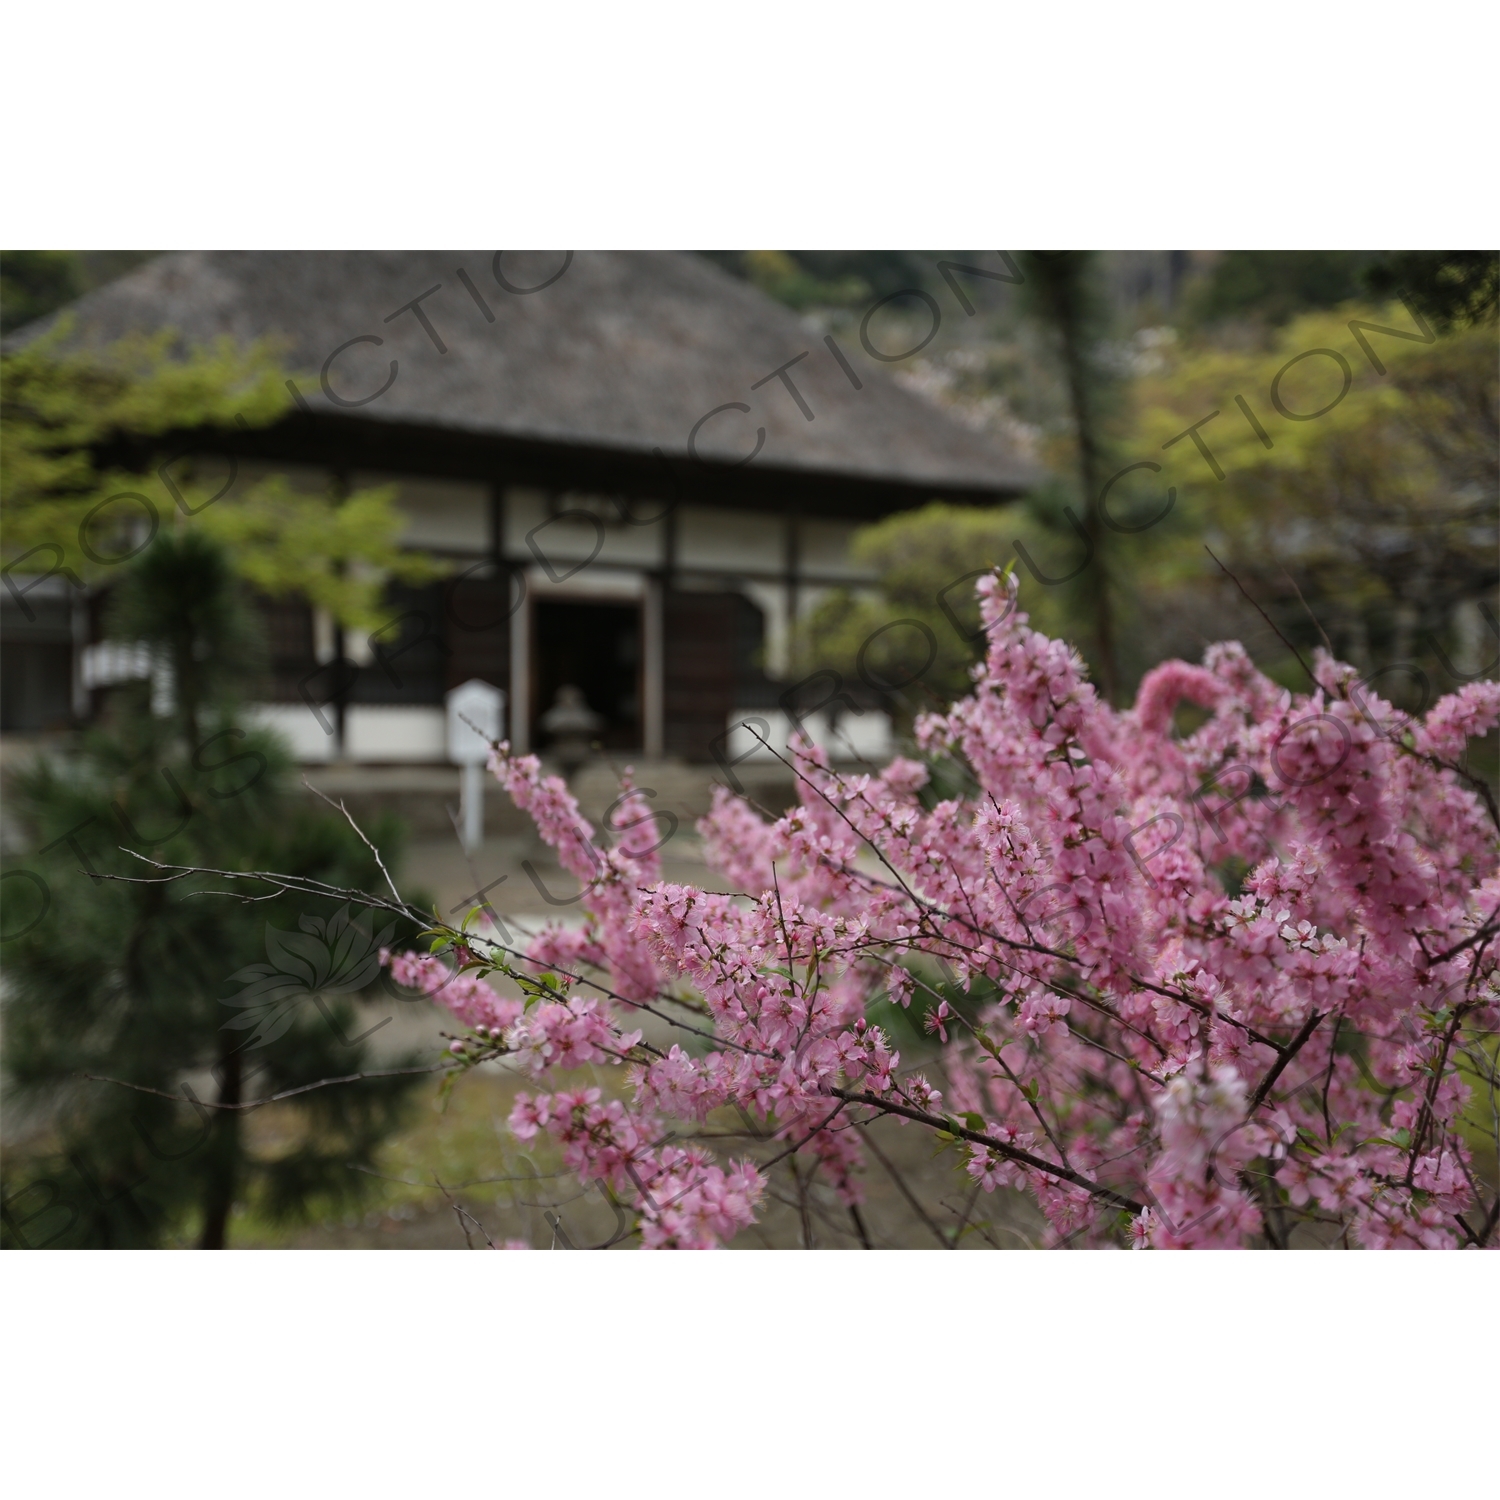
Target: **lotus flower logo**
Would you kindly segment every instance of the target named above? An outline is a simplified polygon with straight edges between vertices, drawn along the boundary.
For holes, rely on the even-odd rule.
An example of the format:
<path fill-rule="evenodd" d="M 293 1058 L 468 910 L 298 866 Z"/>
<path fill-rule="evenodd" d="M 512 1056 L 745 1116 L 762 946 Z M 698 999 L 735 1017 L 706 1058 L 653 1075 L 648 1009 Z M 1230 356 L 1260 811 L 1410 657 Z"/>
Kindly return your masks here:
<path fill-rule="evenodd" d="M 369 985 L 380 972 L 379 950 L 388 944 L 396 928 L 394 923 L 377 934 L 352 918 L 349 904 L 327 920 L 304 914 L 299 920 L 300 931 L 286 931 L 267 925 L 264 941 L 269 963 L 248 965 L 230 977 L 245 986 L 238 994 L 220 1002 L 242 1012 L 224 1023 L 224 1028 L 253 1031 L 246 1048 L 252 1051 L 278 1040 L 291 1026 L 302 1003 L 311 1000 L 347 1045 L 363 1038 L 344 1038 L 323 998 L 328 995 L 358 991 Z"/>

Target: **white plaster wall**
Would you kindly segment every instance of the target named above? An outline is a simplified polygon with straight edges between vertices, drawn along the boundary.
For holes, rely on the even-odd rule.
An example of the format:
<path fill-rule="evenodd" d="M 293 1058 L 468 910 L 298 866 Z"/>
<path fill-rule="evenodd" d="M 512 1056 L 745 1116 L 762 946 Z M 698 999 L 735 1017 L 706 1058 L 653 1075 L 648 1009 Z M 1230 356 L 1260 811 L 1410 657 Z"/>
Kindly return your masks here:
<path fill-rule="evenodd" d="M 885 762 L 893 755 L 895 749 L 892 722 L 888 715 L 878 710 L 868 709 L 859 714 L 843 711 L 824 744 L 833 760 L 866 760 L 877 764 Z"/>
<path fill-rule="evenodd" d="M 370 762 L 446 762 L 446 717 L 441 707 L 421 705 L 353 705 L 347 707 L 345 721 L 345 754 L 350 760 Z"/>
<path fill-rule="evenodd" d="M 734 572 L 745 571 L 783 573 L 786 565 L 786 524 L 784 518 L 773 514 L 720 510 L 705 507 L 685 506 L 678 511 L 677 562 L 680 567 Z"/>
<path fill-rule="evenodd" d="M 644 598 L 647 591 L 647 577 L 642 571 L 611 566 L 597 562 L 558 583 L 553 583 L 544 568 L 534 562 L 526 571 L 528 597 L 585 602 L 591 599 L 608 600 L 631 600 Z M 554 563 L 554 571 L 563 571 Z"/>
<path fill-rule="evenodd" d="M 785 677 L 789 669 L 790 645 L 788 590 L 784 584 L 747 580 L 742 586 L 744 594 L 762 611 L 765 624 L 764 644 L 765 648 L 764 670 L 768 676 L 777 679 Z"/>
<path fill-rule="evenodd" d="M 786 712 L 776 709 L 746 709 L 732 712 L 729 719 L 728 758 L 731 764 L 742 762 L 770 762 L 777 759 L 777 752 L 784 756 L 788 753 L 788 742 L 794 726 Z M 821 742 L 828 732 L 827 720 L 820 714 L 812 714 L 803 719 L 804 728 L 817 744 Z"/>
<path fill-rule="evenodd" d="M 891 720 L 884 712 L 867 709 L 861 715 L 842 713 L 836 726 L 823 711 L 806 715 L 801 722 L 803 731 L 835 761 L 866 760 L 880 764 L 895 752 Z M 729 720 L 728 757 L 731 765 L 740 762 L 770 762 L 789 754 L 788 742 L 796 727 L 784 711 L 777 709 L 746 709 L 732 713 Z"/>
<path fill-rule="evenodd" d="M 598 566 L 660 567 L 664 558 L 666 528 L 663 524 L 627 525 L 611 505 L 600 504 L 600 497 L 559 498 L 558 510 L 580 509 L 599 518 L 598 526 L 582 519 L 551 518 L 545 492 L 514 487 L 506 492 L 504 527 L 504 549 L 507 557 L 517 561 L 539 563 L 535 547 L 555 575 L 566 577 L 573 566 L 589 562 L 575 577 Z M 634 508 L 644 515 L 653 515 L 659 509 L 654 502 L 638 501 Z"/>
<path fill-rule="evenodd" d="M 392 484 L 398 487 L 397 503 L 407 522 L 400 539 L 403 545 L 477 554 L 489 551 L 489 488 L 479 484 L 360 470 L 350 477 L 356 489 Z"/>
<path fill-rule="evenodd" d="M 249 722 L 277 733 L 288 744 L 291 754 L 300 763 L 320 763 L 332 760 L 335 748 L 335 737 L 325 732 L 311 710 L 304 703 L 292 704 L 258 704 L 246 706 L 246 717 Z M 327 722 L 333 725 L 332 709 L 323 709 Z"/>
<path fill-rule="evenodd" d="M 359 762 L 406 763 L 446 762 L 446 726 L 442 707 L 423 705 L 351 705 L 345 710 L 345 758 Z M 336 737 L 326 732 L 313 712 L 305 704 L 258 704 L 247 707 L 246 716 L 250 722 L 273 731 L 286 741 L 294 758 L 301 763 L 325 763 L 335 759 Z M 331 705 L 322 707 L 323 719 L 333 725 L 335 711 Z"/>
<path fill-rule="evenodd" d="M 837 578 L 871 579 L 876 576 L 875 571 L 867 565 L 856 563 L 850 556 L 850 543 L 860 524 L 853 522 L 807 519 L 799 522 L 798 535 L 799 572 L 826 575 Z"/>

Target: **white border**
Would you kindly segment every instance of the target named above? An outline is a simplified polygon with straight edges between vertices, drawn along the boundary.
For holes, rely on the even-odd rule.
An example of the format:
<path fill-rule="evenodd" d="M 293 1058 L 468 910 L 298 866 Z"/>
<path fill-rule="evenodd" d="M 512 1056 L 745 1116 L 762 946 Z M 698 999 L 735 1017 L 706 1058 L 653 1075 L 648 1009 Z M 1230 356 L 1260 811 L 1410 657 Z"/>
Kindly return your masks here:
<path fill-rule="evenodd" d="M 262 0 L 250 10 L 159 0 L 95 4 L 11 8 L 0 118 L 8 141 L 4 242 L 15 246 L 315 248 L 461 245 L 656 247 L 995 245 L 1474 248 L 1500 240 L 1492 190 L 1493 71 L 1500 20 L 1497 7 L 1435 0 L 1417 10 L 1388 1 L 1268 0 L 1249 8 L 1160 0 L 1078 0 L 1066 6 L 966 0 L 921 9 L 771 0 L 749 7 L 706 7 L 693 0 L 576 0 L 565 8 L 458 0 L 438 9 L 311 0 Z"/>
<path fill-rule="evenodd" d="M 1000 1495 L 1151 1497 L 1182 1491 L 1224 1497 L 1478 1492 L 1491 1475 L 1493 1258 L 1478 1254 L 1019 1253 L 744 1252 L 715 1255 L 492 1255 L 427 1252 L 117 1253 L 6 1256 L 8 1352 L 4 1367 L 8 1476 L 18 1493 L 70 1496 L 167 1492 L 228 1497 L 455 1494 L 484 1483 L 514 1494 L 683 1496 Z"/>

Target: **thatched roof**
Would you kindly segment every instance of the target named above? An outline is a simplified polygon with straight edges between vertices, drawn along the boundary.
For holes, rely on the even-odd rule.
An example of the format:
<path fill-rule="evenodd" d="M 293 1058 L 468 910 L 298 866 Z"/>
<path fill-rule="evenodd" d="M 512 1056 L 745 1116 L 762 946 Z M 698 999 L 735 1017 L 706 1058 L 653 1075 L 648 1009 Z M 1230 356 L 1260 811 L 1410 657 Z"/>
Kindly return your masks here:
<path fill-rule="evenodd" d="M 694 254 L 672 252 L 578 252 L 552 285 L 526 295 L 503 289 L 493 272 L 493 252 L 194 252 L 166 254 L 72 305 L 80 340 L 93 345 L 138 330 L 174 329 L 189 343 L 281 335 L 289 344 L 289 364 L 314 373 L 302 386 L 312 410 L 365 421 L 640 454 L 659 446 L 667 456 L 684 456 L 693 425 L 715 406 L 740 400 L 751 413 L 727 412 L 701 428 L 695 450 L 703 460 L 730 462 L 750 451 L 757 426 L 767 433 L 755 466 L 983 496 L 1013 494 L 1035 482 L 1036 474 L 995 438 L 961 427 L 935 406 L 894 383 L 853 337 L 840 345 L 864 387 L 856 391 L 823 342 L 787 309 Z M 400 373 L 385 395 L 359 408 L 336 408 L 319 387 L 317 373 L 334 350 L 362 334 L 385 342 L 356 344 L 339 357 L 330 376 L 334 392 L 352 399 L 378 389 L 396 359 Z M 562 254 L 506 253 L 498 271 L 516 287 L 543 281 L 563 264 Z M 816 417 L 809 422 L 779 379 L 750 388 L 806 349 L 809 353 L 788 372 Z M 435 285 L 442 288 L 420 304 L 447 350 L 441 354 L 412 313 L 386 318 Z M 491 323 L 456 273 L 462 267 L 494 317 Z"/>

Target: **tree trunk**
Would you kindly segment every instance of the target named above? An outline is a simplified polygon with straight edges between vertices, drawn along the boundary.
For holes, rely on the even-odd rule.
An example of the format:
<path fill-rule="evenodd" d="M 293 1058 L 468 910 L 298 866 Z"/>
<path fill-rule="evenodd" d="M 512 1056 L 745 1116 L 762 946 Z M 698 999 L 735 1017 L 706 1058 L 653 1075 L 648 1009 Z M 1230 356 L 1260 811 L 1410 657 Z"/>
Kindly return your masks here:
<path fill-rule="evenodd" d="M 238 1135 L 239 1129 L 238 1110 L 221 1108 L 214 1121 L 210 1150 L 204 1209 L 204 1221 L 198 1247 L 205 1250 L 226 1248 L 227 1221 L 233 1204 L 237 1181 Z M 240 1050 L 236 1047 L 222 1055 L 216 1072 L 219 1080 L 219 1105 L 236 1105 L 241 1102 L 242 1068 Z"/>
<path fill-rule="evenodd" d="M 1079 478 L 1085 501 L 1084 529 L 1093 547 L 1091 605 L 1095 637 L 1095 660 L 1102 696 L 1113 702 L 1117 689 L 1116 645 L 1106 539 L 1099 512 L 1099 496 L 1105 477 L 1102 424 L 1103 378 L 1091 350 L 1098 332 L 1089 280 L 1093 272 L 1094 251 L 1031 251 L 1025 255 L 1035 307 L 1057 336 L 1076 436 Z"/>
<path fill-rule="evenodd" d="M 1099 496 L 1103 487 L 1104 469 L 1085 365 L 1086 353 L 1079 343 L 1077 320 L 1073 319 L 1063 329 L 1064 353 L 1078 444 L 1080 477 L 1086 499 L 1085 530 L 1094 545 L 1095 586 L 1093 590 L 1094 621 L 1100 686 L 1105 700 L 1115 701 L 1117 682 L 1110 576 L 1099 512 Z"/>

